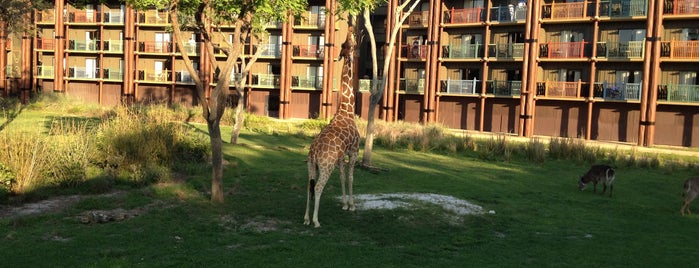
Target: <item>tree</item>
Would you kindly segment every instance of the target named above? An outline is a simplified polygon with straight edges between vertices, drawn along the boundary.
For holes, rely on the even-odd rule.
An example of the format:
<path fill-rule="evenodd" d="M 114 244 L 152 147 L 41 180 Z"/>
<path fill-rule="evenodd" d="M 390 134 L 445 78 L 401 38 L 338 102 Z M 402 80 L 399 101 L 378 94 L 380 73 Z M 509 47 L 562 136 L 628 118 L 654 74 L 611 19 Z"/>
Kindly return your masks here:
<path fill-rule="evenodd" d="M 31 29 L 32 23 L 19 19 L 31 14 L 35 10 L 42 10 L 49 7 L 47 1 L 39 0 L 0 0 L 0 23 L 4 24 L 3 28 L 6 34 L 9 33 L 16 33 L 29 32 Z"/>
<path fill-rule="evenodd" d="M 216 85 L 211 90 L 208 99 L 206 95 L 208 87 L 197 74 L 192 60 L 186 53 L 182 53 L 183 62 L 195 83 L 197 98 L 203 110 L 203 116 L 206 120 L 212 149 L 212 172 L 211 201 L 217 203 L 225 202 L 222 183 L 223 171 L 222 139 L 221 134 L 220 121 L 224 113 L 229 95 L 230 78 L 233 71 L 240 75 L 235 77 L 233 84 L 236 88 L 239 100 L 243 98 L 243 86 L 251 65 L 256 61 L 256 55 L 247 62 L 242 52 L 242 48 L 246 41 L 258 37 L 265 36 L 264 24 L 273 21 L 285 21 L 289 15 L 296 15 L 306 8 L 306 0 L 126 0 L 131 5 L 137 9 L 156 8 L 168 10 L 171 18 L 174 42 L 181 51 L 185 51 L 185 37 L 182 30 L 187 29 L 201 37 L 206 51 L 202 57 L 208 57 L 212 69 L 216 71 Z M 221 25 L 229 25 L 234 26 L 233 38 L 229 42 L 227 38 L 220 38 L 226 42 L 221 45 L 213 42 L 215 35 L 222 36 Z M 215 50 L 222 51 L 227 57 L 225 63 L 219 65 L 215 57 Z M 238 101 L 238 106 L 241 110 L 242 102 Z"/>
<path fill-rule="evenodd" d="M 361 11 L 364 22 L 364 26 L 370 41 L 372 64 L 372 78 L 370 90 L 370 99 L 364 148 L 362 162 L 362 166 L 367 167 L 372 167 L 372 158 L 375 123 L 375 113 L 377 104 L 381 99 L 388 84 L 388 80 L 385 75 L 389 73 L 390 62 L 394 60 L 393 53 L 397 36 L 402 25 L 420 2 L 420 0 L 411 0 L 405 1 L 396 7 L 393 11 L 393 23 L 391 24 L 389 41 L 386 45 L 386 52 L 383 64 L 383 76 L 382 85 L 379 87 L 376 39 L 373 30 L 370 17 L 371 12 L 382 3 L 386 3 L 387 0 L 340 0 L 340 7 L 345 9 L 352 13 Z"/>

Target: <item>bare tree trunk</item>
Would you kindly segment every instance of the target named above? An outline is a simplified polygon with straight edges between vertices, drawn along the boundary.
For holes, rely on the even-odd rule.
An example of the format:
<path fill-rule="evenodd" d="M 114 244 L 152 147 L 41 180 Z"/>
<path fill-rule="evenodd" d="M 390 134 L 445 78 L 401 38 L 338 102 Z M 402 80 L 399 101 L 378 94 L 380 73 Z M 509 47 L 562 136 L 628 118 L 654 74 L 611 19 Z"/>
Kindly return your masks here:
<path fill-rule="evenodd" d="M 234 110 L 234 123 L 230 141 L 231 144 L 237 144 L 239 136 L 241 130 L 244 125 L 244 116 L 243 112 L 244 112 L 245 94 L 243 90 L 238 90 L 238 97 L 236 106 Z"/>
<path fill-rule="evenodd" d="M 362 163 L 363 166 L 372 166 L 372 159 L 375 125 L 375 113 L 376 107 L 383 94 L 383 87 L 377 87 L 378 81 L 378 72 L 377 53 L 376 42 L 372 24 L 370 18 L 370 11 L 368 8 L 363 10 L 364 24 L 367 31 L 370 41 L 372 60 L 372 78 L 370 92 L 370 99 L 367 123 L 366 135 Z"/>
<path fill-rule="evenodd" d="M 223 173 L 222 156 L 222 142 L 220 124 L 220 120 L 215 121 L 207 120 L 207 125 L 209 133 L 210 140 L 212 153 L 212 173 L 211 196 L 211 202 L 216 203 L 224 203 L 224 196 L 222 182 Z"/>

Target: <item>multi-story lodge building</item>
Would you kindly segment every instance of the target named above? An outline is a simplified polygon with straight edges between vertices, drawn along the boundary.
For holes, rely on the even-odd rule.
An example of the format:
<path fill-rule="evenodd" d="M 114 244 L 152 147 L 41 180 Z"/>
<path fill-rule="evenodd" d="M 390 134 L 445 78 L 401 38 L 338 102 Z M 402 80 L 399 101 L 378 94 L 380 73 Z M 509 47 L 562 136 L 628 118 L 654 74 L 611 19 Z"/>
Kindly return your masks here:
<path fill-rule="evenodd" d="M 384 77 L 389 81 L 377 109 L 378 118 L 388 121 L 439 122 L 451 128 L 529 136 L 578 137 L 587 139 L 649 145 L 699 146 L 699 0 L 423 0 L 401 25 L 390 66 Z M 209 84 L 216 83 L 199 37 L 193 33 L 184 52 L 176 48 L 168 31 L 168 13 L 161 10 L 138 11 L 118 3 L 88 5 L 80 10 L 60 0 L 51 8 L 31 16 L 37 31 L 34 36 L 9 36 L 0 42 L 6 53 L 0 53 L 0 77 L 6 77 L 0 85 L 4 95 L 25 95 L 41 91 L 57 91 L 106 105 L 128 102 L 160 101 L 188 105 L 197 105 L 192 78 L 196 74 Z M 330 117 L 335 109 L 340 64 L 334 61 L 346 32 L 346 22 L 334 20 L 326 11 L 334 9 L 335 1 L 309 1 L 307 12 L 284 23 L 269 23 L 267 40 L 252 40 L 246 45 L 243 54 L 250 55 L 259 49 L 265 50 L 246 79 L 246 109 L 252 113 L 285 119 Z M 367 117 L 371 68 L 367 37 L 359 48 L 356 113 Z M 371 15 L 379 47 L 379 62 L 384 61 L 389 29 L 394 27 L 399 0 L 390 1 Z M 195 59 L 199 73 L 189 74 L 182 62 L 182 52 Z"/>

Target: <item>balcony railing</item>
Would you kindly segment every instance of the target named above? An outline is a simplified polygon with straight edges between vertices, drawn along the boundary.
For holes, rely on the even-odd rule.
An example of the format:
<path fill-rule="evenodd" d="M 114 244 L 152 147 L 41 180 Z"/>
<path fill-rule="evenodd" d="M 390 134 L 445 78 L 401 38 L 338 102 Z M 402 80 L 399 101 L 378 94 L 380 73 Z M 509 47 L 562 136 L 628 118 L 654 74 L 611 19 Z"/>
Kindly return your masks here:
<path fill-rule="evenodd" d="M 175 72 L 175 82 L 177 83 L 190 84 L 194 84 L 194 79 L 193 81 L 192 77 L 189 72 L 189 71 L 184 70 L 186 71 L 179 71 Z M 197 75 L 199 74 L 194 74 Z"/>
<path fill-rule="evenodd" d="M 138 15 L 138 22 L 144 24 L 169 24 L 170 22 L 169 13 L 166 11 L 148 10 L 150 11 L 140 12 Z"/>
<path fill-rule="evenodd" d="M 54 78 L 54 67 L 52 66 L 44 66 L 40 65 L 38 66 L 37 67 L 37 75 L 36 73 L 37 78 Z"/>
<path fill-rule="evenodd" d="M 85 67 L 80 67 L 74 66 L 69 68 L 68 69 L 68 78 L 87 79 L 95 79 L 99 78 L 99 69 L 92 68 L 88 69 Z"/>
<path fill-rule="evenodd" d="M 424 93 L 425 83 L 425 78 L 419 79 L 401 78 L 399 82 L 399 88 L 407 93 Z"/>
<path fill-rule="evenodd" d="M 594 86 L 595 97 L 599 97 L 610 100 L 640 100 L 640 95 L 642 87 L 642 83 L 623 83 L 601 82 L 596 82 Z"/>
<path fill-rule="evenodd" d="M 55 23 L 55 10 L 53 9 L 48 9 L 46 10 L 37 12 L 36 17 L 36 19 L 37 23 L 44 24 L 51 24 Z"/>
<path fill-rule="evenodd" d="M 486 82 L 486 93 L 491 94 L 498 96 L 520 96 L 522 87 L 522 81 L 506 81 L 490 80 Z"/>
<path fill-rule="evenodd" d="M 630 41 L 625 43 L 611 42 L 597 42 L 597 57 L 608 58 L 644 58 L 644 53 L 645 41 Z"/>
<path fill-rule="evenodd" d="M 507 6 L 502 6 L 494 7 L 490 9 L 490 21 L 505 22 L 511 22 L 522 21 L 526 19 L 527 10 L 527 6 L 512 5 Z"/>
<path fill-rule="evenodd" d="M 71 23 L 94 23 L 99 21 L 98 14 L 99 14 L 97 11 L 93 10 L 76 10 L 68 13 L 68 22 Z"/>
<path fill-rule="evenodd" d="M 253 53 L 257 53 L 255 52 L 259 49 L 263 50 L 261 54 L 260 55 L 261 57 L 265 57 L 280 58 L 281 56 L 281 47 L 277 44 L 257 44 L 259 45 L 255 45 L 255 49 Z"/>
<path fill-rule="evenodd" d="M 172 72 L 168 70 L 162 70 L 158 71 L 154 70 L 138 70 L 137 75 L 137 80 L 149 82 L 167 82 L 171 81 Z"/>
<path fill-rule="evenodd" d="M 543 82 L 537 82 L 537 96 L 549 97 L 574 98 L 581 98 L 581 91 L 583 83 L 581 81 L 573 82 L 549 81 Z"/>
<path fill-rule="evenodd" d="M 481 81 L 476 79 L 468 80 L 454 80 L 449 79 L 445 80 L 442 80 L 440 84 L 441 84 L 440 92 L 448 94 L 457 94 L 470 95 L 479 94 L 481 90 Z"/>
<path fill-rule="evenodd" d="M 483 56 L 483 50 L 484 44 L 466 44 L 464 45 L 456 45 L 444 46 L 442 47 L 443 51 L 443 57 L 451 59 L 472 59 L 479 58 Z"/>
<path fill-rule="evenodd" d="M 665 0 L 664 5 L 664 14 L 673 15 L 684 15 L 699 14 L 699 0 Z"/>
<path fill-rule="evenodd" d="M 488 55 L 490 57 L 501 58 L 505 59 L 512 58 L 523 58 L 524 52 L 524 43 L 511 43 L 509 44 L 489 44 Z"/>
<path fill-rule="evenodd" d="M 164 42 L 149 41 L 145 42 L 138 42 L 137 52 L 156 53 L 169 53 L 173 52 L 173 47 L 171 42 Z"/>
<path fill-rule="evenodd" d="M 684 85 L 668 84 L 663 85 L 659 85 L 658 100 L 664 100 L 676 102 L 699 102 L 699 85 Z"/>
<path fill-rule="evenodd" d="M 189 55 L 196 55 L 199 51 L 199 43 L 197 42 L 187 42 L 183 44 L 183 50 Z M 179 47 L 176 48 L 178 53 L 181 53 L 181 51 Z M 175 44 L 172 45 L 175 46 Z"/>
<path fill-rule="evenodd" d="M 280 86 L 280 82 L 281 76 L 277 74 L 255 74 L 253 75 L 252 76 L 252 80 L 250 84 L 252 86 L 267 87 L 271 88 Z"/>
<path fill-rule="evenodd" d="M 124 23 L 124 19 L 123 15 L 121 11 L 107 11 L 102 13 L 103 18 L 103 22 L 107 24 L 122 24 Z"/>
<path fill-rule="evenodd" d="M 54 50 L 55 44 L 55 39 L 51 39 L 37 38 L 36 43 L 36 49 L 39 50 Z"/>
<path fill-rule="evenodd" d="M 99 41 L 94 40 L 88 41 L 76 40 L 72 39 L 74 40 L 69 40 L 67 50 L 73 51 L 86 52 L 94 52 L 99 50 Z"/>
<path fill-rule="evenodd" d="M 322 59 L 324 56 L 323 46 L 315 45 L 294 45 L 293 48 L 293 56 L 296 57 L 300 57 L 313 58 Z"/>
<path fill-rule="evenodd" d="M 699 41 L 661 41 L 661 57 L 665 57 L 687 59 L 699 59 Z"/>
<path fill-rule="evenodd" d="M 326 14 L 324 13 L 313 13 L 309 11 L 301 15 L 303 16 L 299 19 L 294 21 L 296 26 L 307 27 L 314 28 L 323 29 L 325 28 L 326 20 Z"/>
<path fill-rule="evenodd" d="M 452 8 L 444 12 L 444 23 L 449 24 L 479 23 L 485 21 L 485 8 L 472 8 L 456 9 Z"/>
<path fill-rule="evenodd" d="M 410 26 L 421 26 L 425 27 L 428 26 L 429 18 L 429 11 L 413 11 L 408 17 L 405 23 Z"/>
<path fill-rule="evenodd" d="M 105 40 L 103 43 L 103 50 L 106 52 L 114 52 L 119 53 L 123 52 L 123 41 L 121 40 Z"/>
<path fill-rule="evenodd" d="M 648 2 L 645 0 L 604 0 L 600 1 L 599 16 L 602 17 L 618 17 L 641 16 L 646 16 Z"/>
<path fill-rule="evenodd" d="M 428 52 L 428 46 L 426 45 L 403 45 L 401 48 L 401 52 L 400 57 L 410 59 L 418 59 L 422 60 L 426 59 Z"/>
<path fill-rule="evenodd" d="M 551 42 L 540 44 L 540 57 L 545 58 L 581 58 L 586 57 L 586 45 L 589 44 L 583 41 L 581 42 Z"/>
<path fill-rule="evenodd" d="M 292 84 L 291 86 L 296 88 L 311 89 L 322 89 L 323 80 L 323 76 L 292 76 Z"/>
<path fill-rule="evenodd" d="M 123 80 L 123 73 L 121 70 L 117 69 L 103 69 L 103 74 L 102 78 L 106 80 L 110 80 L 121 81 Z"/>
<path fill-rule="evenodd" d="M 579 19 L 594 16 L 595 6 L 594 2 L 591 3 L 587 1 L 583 2 L 561 3 L 554 2 L 542 5 L 542 18 L 545 19 L 563 20 L 568 19 Z"/>

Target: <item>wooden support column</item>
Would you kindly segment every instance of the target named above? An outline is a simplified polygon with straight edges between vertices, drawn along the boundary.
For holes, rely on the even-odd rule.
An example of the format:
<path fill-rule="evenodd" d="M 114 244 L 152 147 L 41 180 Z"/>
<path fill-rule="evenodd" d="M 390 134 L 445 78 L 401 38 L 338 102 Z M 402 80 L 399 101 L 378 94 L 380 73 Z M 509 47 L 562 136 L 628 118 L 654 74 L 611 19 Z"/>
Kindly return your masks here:
<path fill-rule="evenodd" d="M 596 43 L 598 42 L 599 22 L 598 17 L 595 17 L 593 24 L 592 54 L 589 56 L 593 59 L 591 62 L 590 72 L 589 89 L 588 96 L 586 96 L 587 108 L 586 128 L 585 139 L 590 141 L 591 137 L 591 132 L 593 116 L 594 100 L 594 85 L 596 81 L 596 58 L 597 48 Z M 596 1 L 595 6 L 595 14 L 599 14 L 599 7 L 600 3 Z"/>
<path fill-rule="evenodd" d="M 532 30 L 530 42 L 531 44 L 529 53 L 530 55 L 528 65 L 529 71 L 527 85 L 528 91 L 529 91 L 526 97 L 525 130 L 525 137 L 531 137 L 534 133 L 534 122 L 535 104 L 536 86 L 538 63 L 537 59 L 539 51 L 538 41 L 540 25 L 539 20 L 541 8 L 543 1 L 539 0 L 533 0 L 533 6 L 531 22 L 532 22 Z"/>
<path fill-rule="evenodd" d="M 389 66 L 388 70 L 382 70 L 382 79 L 385 86 L 382 99 L 382 107 L 380 110 L 383 119 L 388 122 L 391 122 L 397 120 L 395 115 L 397 110 L 395 103 L 398 96 L 396 95 L 395 82 L 396 57 L 397 49 L 394 43 L 394 48 L 391 53 L 388 53 L 389 48 L 387 43 L 383 48 L 384 57 L 389 59 Z M 387 0 L 390 2 L 387 6 L 387 14 L 385 27 L 386 27 L 385 33 L 386 35 L 385 40 L 390 40 L 391 33 L 395 23 L 396 8 L 398 4 L 398 0 Z"/>
<path fill-rule="evenodd" d="M 531 42 L 532 36 L 531 29 L 535 26 L 536 20 L 532 19 L 534 7 L 534 0 L 527 0 L 527 12 L 525 26 L 525 40 L 523 48 L 524 51 L 523 56 L 523 61 L 521 69 L 522 77 L 521 85 L 520 102 L 518 124 L 518 136 L 523 137 L 525 134 L 525 119 L 527 115 L 526 110 L 526 96 L 533 90 L 527 87 L 529 79 L 529 61 L 534 59 L 530 59 Z"/>
<path fill-rule="evenodd" d="M 290 85 L 286 82 L 290 80 L 289 76 L 285 74 L 286 70 L 290 68 L 287 64 L 286 58 L 291 56 L 290 49 L 290 45 L 288 37 L 288 33 L 290 26 L 290 22 L 293 16 L 288 16 L 289 20 L 287 23 L 282 23 L 282 32 L 281 36 L 282 40 L 281 55 L 280 78 L 279 93 L 279 113 L 278 117 L 281 119 L 287 119 L 285 110 L 288 103 L 286 101 L 286 88 Z"/>
<path fill-rule="evenodd" d="M 7 64 L 6 51 L 7 40 L 8 36 L 6 35 L 9 34 L 5 31 L 6 27 L 5 23 L 0 21 L 0 89 L 2 92 L 2 97 L 8 97 L 9 93 L 9 88 L 8 88 L 6 76 L 7 76 L 6 69 Z"/>
<path fill-rule="evenodd" d="M 491 22 L 490 12 L 486 12 L 485 24 L 484 45 L 483 43 L 484 49 L 483 48 L 484 53 L 482 63 L 481 85 L 480 89 L 482 94 L 479 94 L 479 102 L 478 129 L 479 133 L 484 131 L 485 110 L 486 104 L 486 92 L 487 84 L 489 67 L 488 52 L 488 48 L 490 43 L 491 29 Z M 491 2 L 489 1 L 486 6 L 486 10 L 491 10 Z"/>
<path fill-rule="evenodd" d="M 134 56 L 135 42 L 135 25 L 134 21 L 136 20 L 134 10 L 130 6 L 126 6 L 124 20 L 125 25 L 124 30 L 123 50 L 124 64 L 124 70 L 122 70 L 123 80 L 122 96 L 134 95 L 134 77 L 137 69 L 135 63 L 136 60 Z"/>
<path fill-rule="evenodd" d="M 426 72 L 424 87 L 423 106 L 424 112 L 422 120 L 424 124 L 436 121 L 435 112 L 436 107 L 435 103 L 436 87 L 437 70 L 436 66 L 437 58 L 437 54 L 438 36 L 437 36 L 439 24 L 438 20 L 439 14 L 436 14 L 439 7 L 439 1 L 435 0 L 430 0 L 430 7 L 427 31 L 428 36 L 427 39 L 427 47 Z"/>
<path fill-rule="evenodd" d="M 660 64 L 661 42 L 663 31 L 663 2 L 659 0 L 655 0 L 650 2 L 655 4 L 654 5 L 655 12 L 654 21 L 655 26 L 653 30 L 653 49 L 651 57 L 653 59 L 651 69 L 648 71 L 652 70 L 650 87 L 648 91 L 648 106 L 647 111 L 648 115 L 645 124 L 647 124 L 645 146 L 653 146 L 654 144 L 657 103 L 658 88 L 660 77 Z"/>
<path fill-rule="evenodd" d="M 54 58 L 55 59 L 54 66 L 54 90 L 61 92 L 68 92 L 64 85 L 65 81 L 64 76 L 65 78 L 64 58 L 65 60 L 65 44 L 66 40 L 65 31 L 65 23 L 63 14 L 64 4 L 64 0 L 56 0 L 54 7 L 54 16 L 55 20 L 54 29 L 55 35 Z"/>
<path fill-rule="evenodd" d="M 646 138 L 646 130 L 647 114 L 649 98 L 649 90 L 657 90 L 651 87 L 651 69 L 653 53 L 654 36 L 653 36 L 655 24 L 655 8 L 652 8 L 656 0 L 650 0 L 648 6 L 648 13 L 646 23 L 646 30 L 647 36 L 645 39 L 645 45 L 643 67 L 643 73 L 640 100 L 640 118 L 637 145 L 644 147 Z"/>

